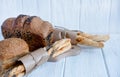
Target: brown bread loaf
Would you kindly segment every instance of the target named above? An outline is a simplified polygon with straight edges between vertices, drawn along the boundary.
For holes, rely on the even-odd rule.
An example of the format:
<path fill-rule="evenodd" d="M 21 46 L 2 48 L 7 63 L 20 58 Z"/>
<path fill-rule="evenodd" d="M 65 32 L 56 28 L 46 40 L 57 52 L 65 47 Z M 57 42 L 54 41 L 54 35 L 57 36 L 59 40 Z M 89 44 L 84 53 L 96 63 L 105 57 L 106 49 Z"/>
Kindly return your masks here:
<path fill-rule="evenodd" d="M 7 38 L 11 37 L 13 25 L 15 18 L 9 18 L 5 20 L 2 25 L 5 25 L 1 27 L 2 29 L 2 33 L 5 38 Z"/>
<path fill-rule="evenodd" d="M 31 16 L 31 17 L 27 15 L 19 15 L 18 17 L 13 20 L 9 20 L 12 18 L 7 19 L 2 25 L 2 33 L 4 38 L 8 38 L 15 37 L 24 39 L 28 44 L 30 49 L 30 51 L 36 50 L 37 49 L 41 47 L 44 47 L 50 44 L 51 44 L 52 41 L 53 29 L 52 25 L 49 22 L 45 21 L 44 21 L 40 18 L 36 16 Z"/>
<path fill-rule="evenodd" d="M 18 59 L 19 58 L 27 54 L 28 52 L 29 54 L 29 48 L 27 43 L 23 40 L 19 38 L 10 38 L 8 39 L 7 39 L 0 41 L 0 74 L 4 71 L 10 67 L 15 64 L 15 63 Z"/>

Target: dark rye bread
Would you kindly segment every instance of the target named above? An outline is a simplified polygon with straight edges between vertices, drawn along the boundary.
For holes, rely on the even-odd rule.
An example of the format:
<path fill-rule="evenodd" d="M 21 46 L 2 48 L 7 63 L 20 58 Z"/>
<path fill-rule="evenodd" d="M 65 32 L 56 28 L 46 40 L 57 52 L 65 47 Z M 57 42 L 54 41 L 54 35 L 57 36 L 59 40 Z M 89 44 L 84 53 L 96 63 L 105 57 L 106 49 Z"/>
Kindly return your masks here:
<path fill-rule="evenodd" d="M 23 27 L 23 25 L 26 19 L 30 17 L 31 16 L 25 15 L 19 15 L 15 20 L 14 25 L 13 23 L 14 27 L 15 28 L 19 28 Z"/>
<path fill-rule="evenodd" d="M 24 21 L 30 16 L 24 15 L 20 15 L 16 18 L 9 18 L 6 20 L 5 20 L 3 24 L 5 26 L 1 26 L 2 30 L 2 35 L 3 33 L 4 38 L 8 38 L 12 36 L 13 34 L 16 35 L 13 33 L 16 33 L 16 30 L 19 29 L 19 30 L 23 27 Z"/>
<path fill-rule="evenodd" d="M 44 47 L 52 43 L 53 29 L 52 25 L 48 22 L 46 21 L 44 21 L 40 18 L 36 16 L 30 16 L 32 17 L 25 15 L 19 15 L 14 21 L 13 23 L 12 21 L 12 31 L 11 31 L 7 33 L 3 30 L 6 30 L 5 26 L 7 26 L 3 24 L 2 27 L 2 31 L 4 38 L 8 38 L 13 37 L 21 38 L 23 39 L 28 43 L 30 51 L 36 50 L 37 49 L 41 47 Z M 5 36 L 9 34 L 11 36 L 7 37 L 9 36 Z M 6 23 L 7 23 L 7 21 L 3 22 Z"/>
<path fill-rule="evenodd" d="M 3 36 L 5 37 L 3 38 L 7 38 L 11 37 L 13 26 L 13 24 L 15 20 L 15 18 L 9 18 L 5 20 L 2 25 L 3 25 L 5 26 L 1 26 Z"/>
<path fill-rule="evenodd" d="M 25 21 L 24 25 L 23 29 L 24 27 L 24 31 L 27 31 L 24 33 L 26 33 L 24 37 L 22 37 L 26 40 L 24 41 L 27 41 L 30 46 L 31 49 L 34 49 L 46 46 L 50 44 L 52 42 L 50 42 L 52 39 L 51 40 L 52 36 L 53 28 L 51 24 L 49 22 L 45 21 L 44 21 L 38 17 L 34 16 L 31 17 L 30 17 Z"/>

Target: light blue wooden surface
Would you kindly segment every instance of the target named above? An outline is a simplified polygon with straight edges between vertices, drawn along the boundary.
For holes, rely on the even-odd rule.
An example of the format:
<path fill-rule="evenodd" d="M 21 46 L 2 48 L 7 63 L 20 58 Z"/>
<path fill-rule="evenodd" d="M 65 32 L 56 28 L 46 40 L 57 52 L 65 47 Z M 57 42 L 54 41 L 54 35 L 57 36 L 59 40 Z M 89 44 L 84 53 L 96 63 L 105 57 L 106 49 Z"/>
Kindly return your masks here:
<path fill-rule="evenodd" d="M 120 59 L 119 61 L 120 55 L 120 29 L 120 0 L 0 0 L 0 25 L 2 24 L 5 19 L 11 17 L 15 17 L 20 14 L 24 14 L 40 16 L 41 18 L 50 22 L 54 25 L 65 27 L 71 29 L 76 29 L 95 34 L 110 34 L 111 36 L 110 40 L 106 43 L 104 48 L 102 49 L 88 48 L 84 48 L 82 47 L 80 51 L 81 51 L 80 55 L 73 57 L 69 57 L 59 61 L 60 62 L 52 63 L 48 62 L 44 64 L 35 70 L 30 74 L 29 73 L 28 77 L 120 77 Z M 4 39 L 3 38 L 1 32 L 0 33 L 0 40 Z"/>

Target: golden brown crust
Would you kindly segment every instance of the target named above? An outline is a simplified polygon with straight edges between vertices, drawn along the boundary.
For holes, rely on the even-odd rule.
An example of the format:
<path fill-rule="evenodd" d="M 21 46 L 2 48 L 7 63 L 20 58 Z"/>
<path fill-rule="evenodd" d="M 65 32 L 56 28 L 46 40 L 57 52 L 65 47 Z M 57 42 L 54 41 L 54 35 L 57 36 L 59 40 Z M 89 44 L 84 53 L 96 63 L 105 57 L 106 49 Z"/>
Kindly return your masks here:
<path fill-rule="evenodd" d="M 14 25 L 13 23 L 14 27 L 13 25 L 14 28 L 19 28 L 23 27 L 24 23 L 26 20 L 26 19 L 30 17 L 31 16 L 26 15 L 22 15 L 22 14 L 18 16 L 15 20 Z"/>
<path fill-rule="evenodd" d="M 48 50 L 48 54 L 52 56 L 53 57 L 55 57 L 59 55 L 64 53 L 71 48 L 71 40 L 69 39 L 62 39 L 60 40 L 55 42 L 52 47 Z"/>
<path fill-rule="evenodd" d="M 11 37 L 12 32 L 13 24 L 15 20 L 15 18 L 8 18 L 8 19 L 4 21 L 1 27 L 2 29 L 2 33 L 5 38 L 7 38 Z"/>
<path fill-rule="evenodd" d="M 104 47 L 104 44 L 101 42 L 97 42 L 87 38 L 79 35 L 76 39 L 77 43 L 83 45 L 91 46 L 100 48 Z"/>
<path fill-rule="evenodd" d="M 109 35 L 94 35 L 82 32 L 78 32 L 77 34 L 79 37 L 79 35 L 83 37 L 85 37 L 94 41 L 101 42 L 105 42 L 105 41 L 109 40 L 110 36 L 109 38 Z"/>
<path fill-rule="evenodd" d="M 2 77 L 15 77 L 13 76 L 18 77 L 23 77 L 25 74 L 25 69 L 23 65 L 21 64 L 14 66 L 9 69 L 10 70 L 5 71 L 2 75 Z"/>
<path fill-rule="evenodd" d="M 22 77 L 25 73 L 25 69 L 23 65 L 21 65 L 14 67 L 9 73 L 9 77 L 17 76 L 17 77 L 21 75 L 22 73 Z M 23 73 L 24 73 L 24 74 L 23 75 Z"/>
<path fill-rule="evenodd" d="M 24 54 L 29 52 L 29 49 L 27 44 L 24 40 L 17 38 L 10 38 L 8 39 L 7 39 L 0 41 L 0 60 L 4 60 L 2 61 L 7 60 L 13 58 L 19 55 Z"/>
<path fill-rule="evenodd" d="M 29 54 L 29 48 L 27 43 L 23 40 L 19 38 L 10 38 L 8 39 L 7 39 L 0 41 L 0 72 L 2 72 L 10 67 L 15 64 L 15 63 L 18 59 L 19 58 L 27 54 L 28 52 Z"/>

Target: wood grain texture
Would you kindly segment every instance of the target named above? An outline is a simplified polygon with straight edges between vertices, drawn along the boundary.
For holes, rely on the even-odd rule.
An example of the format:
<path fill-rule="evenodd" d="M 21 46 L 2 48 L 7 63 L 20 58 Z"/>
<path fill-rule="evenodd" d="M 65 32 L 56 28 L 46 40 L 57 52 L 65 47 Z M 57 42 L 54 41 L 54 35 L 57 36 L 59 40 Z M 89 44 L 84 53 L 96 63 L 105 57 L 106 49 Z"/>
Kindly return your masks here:
<path fill-rule="evenodd" d="M 120 59 L 119 61 L 120 57 L 120 45 L 119 41 L 120 39 L 120 35 L 116 34 L 112 35 L 111 36 L 111 37 L 109 41 L 107 42 L 106 43 L 104 48 L 103 49 L 104 53 L 107 66 L 108 72 L 110 76 L 111 77 L 120 77 L 120 66 L 119 68 L 120 64 Z"/>
<path fill-rule="evenodd" d="M 79 10 L 80 6 L 79 8 L 80 2 L 80 0 L 52 0 L 51 4 L 52 12 L 52 23 L 55 25 L 65 27 L 69 29 L 77 29 L 78 31 L 79 27 Z"/>
<path fill-rule="evenodd" d="M 67 58 L 66 61 L 65 68 L 66 66 L 65 70 L 65 74 L 64 77 L 108 77 L 106 71 L 104 63 L 102 58 L 101 51 L 100 49 L 92 49 L 88 48 L 87 50 L 87 48 L 83 48 L 82 50 L 81 48 L 81 52 L 80 55 L 73 57 Z"/>
<path fill-rule="evenodd" d="M 109 27 L 110 25 L 109 29 L 110 33 L 115 34 L 120 34 L 120 29 L 119 31 L 120 27 L 119 24 L 120 26 L 120 0 L 112 0 L 111 8 L 111 12 L 109 20 Z"/>
<path fill-rule="evenodd" d="M 52 63 L 54 62 L 48 62 L 44 64 L 42 66 L 38 66 L 40 67 L 36 69 L 31 73 L 27 76 L 25 77 L 63 77 L 63 71 L 61 70 L 64 70 L 64 59 L 58 62 Z"/>
<path fill-rule="evenodd" d="M 93 33 L 101 33 L 99 34 L 104 33 L 102 34 L 108 33 L 109 21 L 110 8 L 111 0 L 81 0 L 81 6 L 80 4 L 81 10 L 81 14 L 80 25 L 80 29 L 86 32 Z"/>

